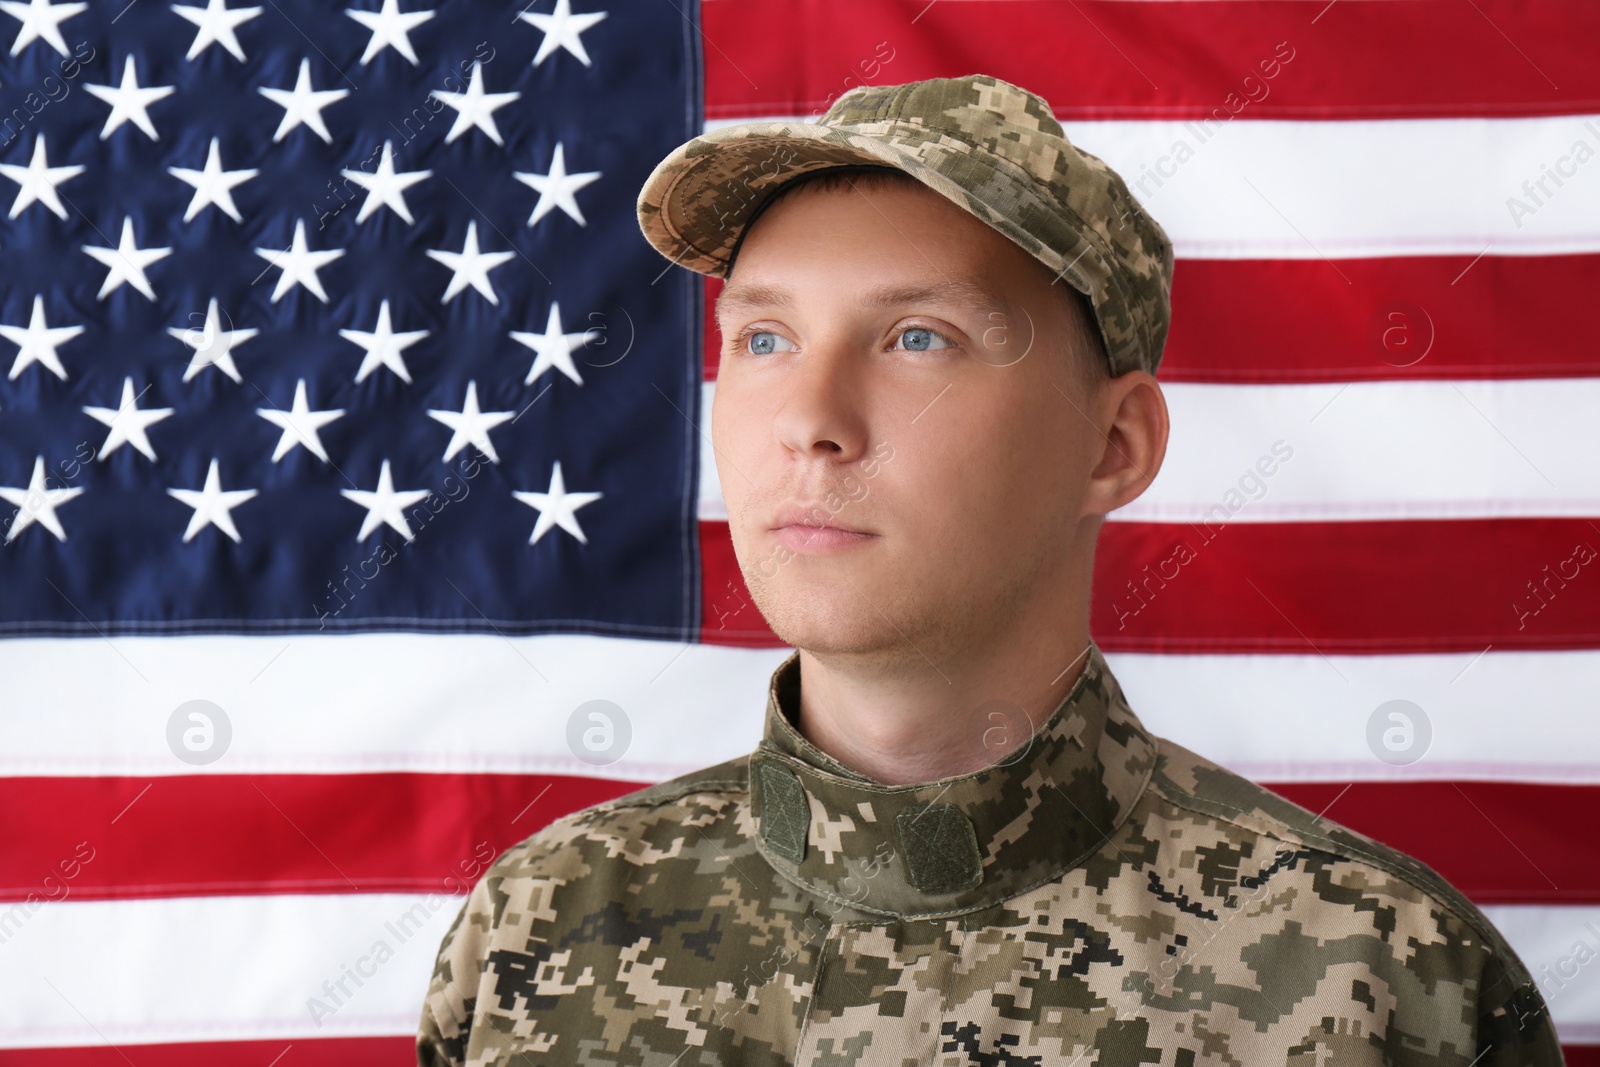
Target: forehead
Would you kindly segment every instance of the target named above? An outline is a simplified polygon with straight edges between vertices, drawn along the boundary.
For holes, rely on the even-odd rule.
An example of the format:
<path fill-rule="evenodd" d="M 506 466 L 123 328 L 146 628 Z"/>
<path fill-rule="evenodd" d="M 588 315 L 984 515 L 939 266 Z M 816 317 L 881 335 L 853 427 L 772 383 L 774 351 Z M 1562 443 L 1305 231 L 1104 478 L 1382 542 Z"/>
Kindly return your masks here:
<path fill-rule="evenodd" d="M 977 278 L 943 272 L 923 281 L 889 283 L 855 291 L 855 303 L 864 309 L 890 309 L 907 305 L 935 305 L 948 308 L 1005 313 L 1010 304 L 997 289 Z M 751 279 L 728 283 L 716 300 L 716 313 L 721 316 L 762 309 L 794 310 L 800 301 L 795 291 L 780 282 Z"/>
<path fill-rule="evenodd" d="M 719 316 L 760 309 L 795 309 L 802 275 L 851 286 L 854 303 L 866 309 L 916 304 L 1006 313 L 1014 306 L 1020 271 L 1049 273 L 1022 248 L 932 190 L 908 177 L 902 180 L 804 185 L 783 195 L 755 220 L 715 306 Z M 836 249 L 855 247 L 877 284 L 862 286 L 858 279 L 837 271 Z M 839 242 L 836 235 L 853 231 L 866 235 L 861 242 Z M 796 244 L 809 254 L 795 255 Z"/>

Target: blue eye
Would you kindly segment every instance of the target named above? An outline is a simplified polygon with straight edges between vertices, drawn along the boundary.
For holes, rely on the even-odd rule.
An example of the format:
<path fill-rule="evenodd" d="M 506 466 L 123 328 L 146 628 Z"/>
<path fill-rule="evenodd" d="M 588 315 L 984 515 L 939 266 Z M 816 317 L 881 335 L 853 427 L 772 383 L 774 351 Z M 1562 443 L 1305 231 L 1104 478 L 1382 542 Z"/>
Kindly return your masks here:
<path fill-rule="evenodd" d="M 934 330 L 924 327 L 911 327 L 904 330 L 899 334 L 899 338 L 904 341 L 904 349 L 914 351 L 927 351 L 952 347 L 948 340 Z"/>
<path fill-rule="evenodd" d="M 793 350 L 793 344 L 772 331 L 755 331 L 747 336 L 747 350 L 753 354 L 764 355 L 777 351 L 786 351 Z M 788 348 L 781 350 L 778 346 L 779 341 L 788 344 Z"/>

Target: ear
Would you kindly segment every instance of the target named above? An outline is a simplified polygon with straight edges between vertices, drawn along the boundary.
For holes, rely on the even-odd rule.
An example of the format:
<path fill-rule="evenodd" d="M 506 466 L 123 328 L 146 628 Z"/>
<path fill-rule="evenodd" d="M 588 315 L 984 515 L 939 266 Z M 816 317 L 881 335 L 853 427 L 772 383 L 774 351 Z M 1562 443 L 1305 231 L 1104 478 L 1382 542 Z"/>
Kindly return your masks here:
<path fill-rule="evenodd" d="M 1091 472 L 1084 500 L 1084 513 L 1104 515 L 1138 498 L 1154 479 L 1164 458 L 1171 423 L 1163 393 L 1155 377 L 1139 369 L 1108 379 L 1102 386 L 1094 407 L 1095 422 L 1101 431 L 1099 456 Z"/>

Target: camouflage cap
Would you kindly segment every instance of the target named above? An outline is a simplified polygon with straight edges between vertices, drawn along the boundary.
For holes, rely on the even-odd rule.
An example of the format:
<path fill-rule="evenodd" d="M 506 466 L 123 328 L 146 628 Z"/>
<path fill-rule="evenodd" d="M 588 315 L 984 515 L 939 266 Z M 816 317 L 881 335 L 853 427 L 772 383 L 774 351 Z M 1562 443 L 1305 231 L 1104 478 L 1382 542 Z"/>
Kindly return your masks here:
<path fill-rule="evenodd" d="M 1008 237 L 1091 300 L 1113 377 L 1133 368 L 1156 373 L 1168 332 L 1173 259 L 1170 238 L 1132 196 L 1122 178 L 1099 158 L 1070 144 L 1045 99 L 998 78 L 977 74 L 887 86 L 860 86 L 845 93 L 815 122 L 763 121 L 724 126 L 689 140 L 663 159 L 644 183 L 636 204 L 639 223 L 648 241 L 672 261 L 702 274 L 725 278 L 736 243 L 764 201 L 783 183 L 810 172 L 841 165 L 876 164 L 899 168 Z"/>

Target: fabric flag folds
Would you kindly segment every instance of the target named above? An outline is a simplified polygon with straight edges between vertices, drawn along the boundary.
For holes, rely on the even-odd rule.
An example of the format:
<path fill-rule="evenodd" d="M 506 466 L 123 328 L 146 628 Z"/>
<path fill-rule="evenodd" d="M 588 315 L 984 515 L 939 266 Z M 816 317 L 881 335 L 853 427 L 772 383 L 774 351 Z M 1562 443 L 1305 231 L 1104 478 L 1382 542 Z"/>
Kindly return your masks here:
<path fill-rule="evenodd" d="M 1143 722 L 1159 733 L 1429 864 L 1485 908 L 1539 981 L 1572 1064 L 1600 1062 L 1600 517 L 1600 354 L 1589 319 L 1600 276 L 1600 14 L 1581 5 L 1289 2 L 767 0 L 615 5 L 603 0 L 148 1 L 7 0 L 0 4 L 0 887 L 0 1064 L 407 1062 L 434 954 L 463 897 L 495 856 L 561 814 L 753 749 L 770 673 L 788 652 L 751 603 L 734 559 L 709 434 L 719 348 L 707 311 L 719 285 L 665 262 L 639 235 L 633 201 L 654 163 L 697 132 L 735 121 L 815 118 L 847 87 L 983 71 L 1041 94 L 1073 140 L 1115 166 L 1175 241 L 1172 330 L 1160 372 L 1174 427 L 1158 480 L 1102 530 L 1091 627 Z"/>

